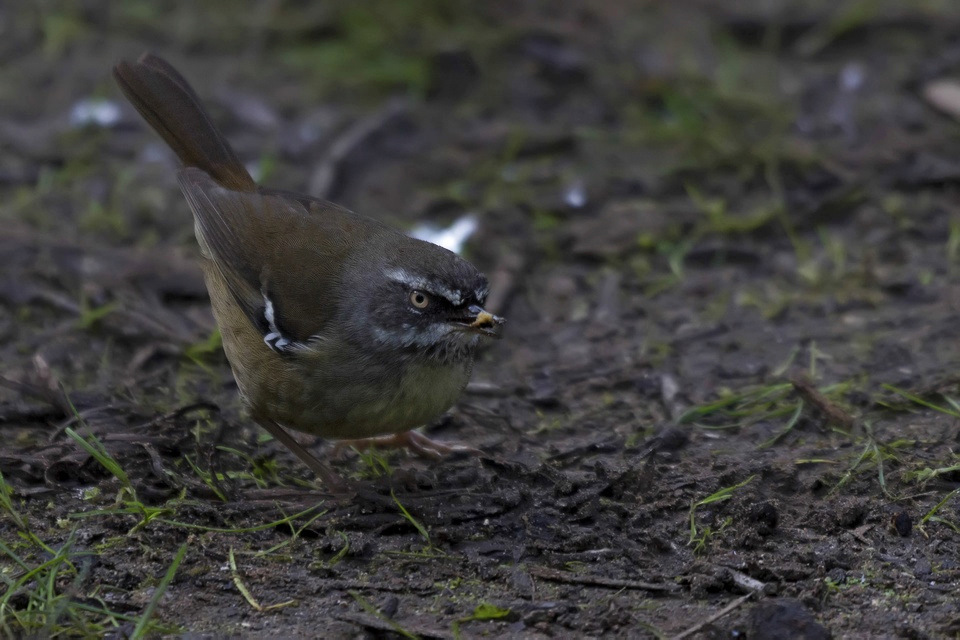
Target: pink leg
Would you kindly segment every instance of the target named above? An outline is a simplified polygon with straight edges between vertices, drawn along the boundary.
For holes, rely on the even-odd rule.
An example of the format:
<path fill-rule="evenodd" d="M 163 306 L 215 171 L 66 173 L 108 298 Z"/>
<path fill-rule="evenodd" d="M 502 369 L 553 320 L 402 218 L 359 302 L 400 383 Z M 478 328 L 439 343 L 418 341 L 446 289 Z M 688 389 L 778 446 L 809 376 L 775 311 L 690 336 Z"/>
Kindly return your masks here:
<path fill-rule="evenodd" d="M 461 445 L 443 443 L 432 439 L 414 430 L 386 436 L 358 439 L 341 440 L 336 443 L 335 450 L 339 451 L 350 446 L 361 451 L 372 447 L 379 448 L 405 448 L 419 456 L 432 459 L 440 459 L 452 453 L 464 453 L 472 455 L 482 455 L 482 451 L 472 447 Z"/>

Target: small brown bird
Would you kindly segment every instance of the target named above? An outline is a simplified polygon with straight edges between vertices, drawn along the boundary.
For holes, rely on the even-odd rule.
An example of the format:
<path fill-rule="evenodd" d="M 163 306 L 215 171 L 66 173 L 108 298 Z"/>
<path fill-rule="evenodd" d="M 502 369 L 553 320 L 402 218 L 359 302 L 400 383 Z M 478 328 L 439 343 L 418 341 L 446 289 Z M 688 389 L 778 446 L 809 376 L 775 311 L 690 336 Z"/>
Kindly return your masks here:
<path fill-rule="evenodd" d="M 406 236 L 393 228 L 318 198 L 259 187 L 215 126 L 188 82 L 166 61 L 147 52 L 134 64 L 120 62 L 112 71 L 125 96 L 176 153 L 184 166 L 177 176 L 194 217 L 195 234 L 201 250 L 206 284 L 225 350 L 243 400 L 254 420 L 301 458 L 333 490 L 344 489 L 343 481 L 328 465 L 313 456 L 285 431 L 285 427 L 333 439 L 363 439 L 392 434 L 373 441 L 435 456 L 468 448 L 441 444 L 411 430 L 437 417 L 456 401 L 469 378 L 480 337 L 498 337 L 503 320 L 483 309 L 489 286 L 485 277 L 472 265 L 447 249 Z"/>

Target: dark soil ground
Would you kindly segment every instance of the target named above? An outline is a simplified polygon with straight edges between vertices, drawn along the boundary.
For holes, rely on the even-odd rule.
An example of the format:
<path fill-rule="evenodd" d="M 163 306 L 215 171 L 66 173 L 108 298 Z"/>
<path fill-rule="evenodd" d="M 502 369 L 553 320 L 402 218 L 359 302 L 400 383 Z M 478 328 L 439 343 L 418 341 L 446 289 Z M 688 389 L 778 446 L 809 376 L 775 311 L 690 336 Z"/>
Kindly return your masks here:
<path fill-rule="evenodd" d="M 5 2 L 0 7 L 0 430 L 0 503 L 0 629 L 6 636 L 186 634 L 190 637 L 618 637 L 791 638 L 960 637 L 960 215 L 960 132 L 949 82 L 960 77 L 960 9 L 953 0 L 793 2 L 297 2 L 276 0 L 234 6 L 206 3 Z M 421 221 L 445 226 L 469 211 L 480 223 L 464 252 L 492 278 L 491 306 L 508 318 L 506 337 L 482 353 L 471 386 L 454 409 L 426 432 L 482 448 L 487 455 L 428 462 L 398 454 L 339 456 L 334 466 L 369 487 L 351 503 L 326 500 L 306 468 L 243 416 L 200 280 L 189 212 L 175 183 L 175 159 L 121 99 L 109 75 L 110 64 L 148 49 L 170 58 L 192 80 L 243 159 L 271 186 L 312 192 L 407 228 Z"/>

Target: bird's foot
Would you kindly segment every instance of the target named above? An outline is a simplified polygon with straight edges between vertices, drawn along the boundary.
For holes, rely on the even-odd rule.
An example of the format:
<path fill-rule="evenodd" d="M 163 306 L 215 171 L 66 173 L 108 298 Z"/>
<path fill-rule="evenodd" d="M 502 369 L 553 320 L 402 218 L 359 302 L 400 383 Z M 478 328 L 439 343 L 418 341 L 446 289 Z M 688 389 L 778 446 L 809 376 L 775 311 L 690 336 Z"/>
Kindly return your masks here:
<path fill-rule="evenodd" d="M 419 456 L 436 460 L 452 454 L 482 455 L 482 451 L 468 446 L 436 441 L 417 431 L 412 430 L 392 435 L 358 439 L 341 440 L 336 443 L 335 448 L 336 453 L 348 447 L 362 451 L 369 448 L 404 448 Z"/>

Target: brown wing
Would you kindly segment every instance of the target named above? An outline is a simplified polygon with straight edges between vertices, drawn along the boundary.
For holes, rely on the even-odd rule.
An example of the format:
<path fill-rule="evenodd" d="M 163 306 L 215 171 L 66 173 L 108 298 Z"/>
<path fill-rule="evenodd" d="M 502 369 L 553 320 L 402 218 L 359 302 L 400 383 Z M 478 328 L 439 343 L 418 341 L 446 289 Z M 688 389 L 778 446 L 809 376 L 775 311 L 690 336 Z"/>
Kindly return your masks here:
<path fill-rule="evenodd" d="M 365 235 L 374 233 L 378 227 L 377 223 L 320 200 L 274 191 L 240 192 L 222 187 L 203 171 L 187 167 L 179 173 L 180 184 L 195 218 L 196 234 L 204 255 L 211 259 L 223 275 L 234 297 L 252 322 L 266 335 L 272 331 L 271 322 L 283 337 L 294 343 L 306 343 L 311 337 L 323 335 L 325 326 L 335 312 L 338 301 L 332 294 L 340 268 L 356 242 L 363 243 Z"/>

